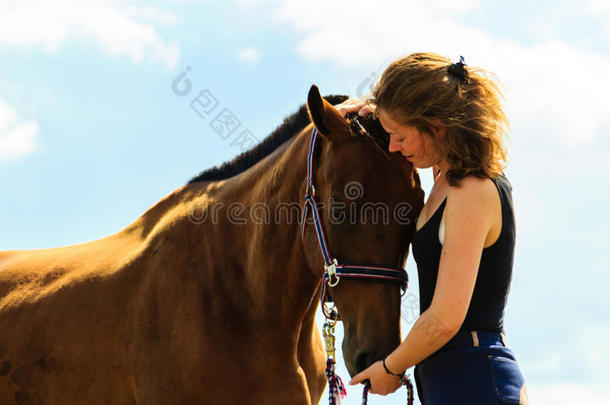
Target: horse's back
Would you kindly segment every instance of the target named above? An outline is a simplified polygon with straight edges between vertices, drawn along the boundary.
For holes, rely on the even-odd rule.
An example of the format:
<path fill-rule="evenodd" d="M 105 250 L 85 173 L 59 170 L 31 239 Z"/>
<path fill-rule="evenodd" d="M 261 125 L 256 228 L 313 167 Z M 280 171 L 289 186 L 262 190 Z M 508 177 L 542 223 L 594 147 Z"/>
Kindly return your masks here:
<path fill-rule="evenodd" d="M 136 241 L 130 242 L 124 237 L 118 235 L 79 245 L 49 249 L 31 250 L 20 250 L 0 252 L 0 312 L 7 307 L 39 301 L 45 299 L 63 289 L 77 288 L 92 279 L 102 281 L 108 276 L 121 271 L 130 258 L 137 254 L 141 246 Z"/>
<path fill-rule="evenodd" d="M 184 198 L 192 193 L 183 186 L 161 200 L 130 225 L 118 233 L 95 241 L 69 246 L 49 249 L 0 251 L 0 313 L 7 307 L 50 299 L 54 295 L 63 290 L 75 291 L 85 287 L 90 292 L 103 288 L 107 282 L 115 282 L 119 276 L 135 263 L 166 228 L 170 227 L 176 216 L 173 211 L 184 211 L 179 206 Z M 91 300 L 91 296 L 82 298 Z"/>
<path fill-rule="evenodd" d="M 0 404 L 131 404 L 136 402 L 134 368 L 134 355 L 138 325 L 149 321 L 140 319 L 142 302 L 146 301 L 151 276 L 156 268 L 164 267 L 165 252 L 171 244 L 166 236 L 182 214 L 193 188 L 183 187 L 166 196 L 125 229 L 109 237 L 78 245 L 50 249 L 32 250 L 17 250 L 0 252 Z"/>
<path fill-rule="evenodd" d="M 131 265 L 128 256 L 136 254 L 134 246 L 111 237 L 86 244 L 54 249 L 0 252 L 0 359 L 0 403 L 48 403 L 83 403 L 96 396 L 96 403 L 132 403 L 128 385 L 129 359 L 127 355 L 130 329 L 128 324 L 133 312 L 132 295 L 127 292 L 135 287 L 133 277 L 129 276 Z M 99 381 L 101 375 L 108 381 Z"/>

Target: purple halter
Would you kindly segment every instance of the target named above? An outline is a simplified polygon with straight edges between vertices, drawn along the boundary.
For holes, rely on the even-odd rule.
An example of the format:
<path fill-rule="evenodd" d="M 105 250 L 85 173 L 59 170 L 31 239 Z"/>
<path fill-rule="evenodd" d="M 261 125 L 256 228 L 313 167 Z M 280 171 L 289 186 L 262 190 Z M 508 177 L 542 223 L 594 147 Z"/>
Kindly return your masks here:
<path fill-rule="evenodd" d="M 337 285 L 341 278 L 355 278 L 385 280 L 400 283 L 403 294 L 408 286 L 408 277 L 407 273 L 403 268 L 393 267 L 366 265 L 357 265 L 339 264 L 336 258 L 333 258 L 327 244 L 322 222 L 321 222 L 319 209 L 315 194 L 315 188 L 313 180 L 314 158 L 314 154 L 316 143 L 318 137 L 317 128 L 314 128 L 309 147 L 307 165 L 307 181 L 301 226 L 301 234 L 303 238 L 309 207 L 311 207 L 313 222 L 321 251 L 324 261 L 324 274 L 322 282 L 321 303 L 322 309 L 325 317 L 331 319 L 333 316 L 332 312 L 327 309 L 324 304 L 327 300 L 327 285 L 333 287 Z"/>

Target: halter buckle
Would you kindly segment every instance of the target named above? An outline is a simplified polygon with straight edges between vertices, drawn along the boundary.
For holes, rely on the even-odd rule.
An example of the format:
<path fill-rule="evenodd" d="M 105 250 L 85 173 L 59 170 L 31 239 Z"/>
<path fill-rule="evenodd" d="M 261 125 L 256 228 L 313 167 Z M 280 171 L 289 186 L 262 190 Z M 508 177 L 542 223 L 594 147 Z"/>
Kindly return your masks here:
<path fill-rule="evenodd" d="M 339 284 L 340 279 L 336 272 L 336 268 L 338 265 L 337 259 L 335 257 L 330 265 L 324 265 L 325 273 L 327 274 L 328 278 L 328 284 L 330 287 L 334 287 Z"/>

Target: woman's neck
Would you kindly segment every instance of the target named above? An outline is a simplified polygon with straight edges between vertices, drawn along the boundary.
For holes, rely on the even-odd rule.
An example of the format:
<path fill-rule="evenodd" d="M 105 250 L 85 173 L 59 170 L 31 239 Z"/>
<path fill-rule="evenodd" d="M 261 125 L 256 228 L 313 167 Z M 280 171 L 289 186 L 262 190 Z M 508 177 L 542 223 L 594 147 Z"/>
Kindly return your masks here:
<path fill-rule="evenodd" d="M 434 179 L 435 183 L 446 180 L 445 179 L 445 175 L 449 168 L 450 168 L 449 164 L 444 161 L 442 161 L 437 164 L 433 166 Z"/>

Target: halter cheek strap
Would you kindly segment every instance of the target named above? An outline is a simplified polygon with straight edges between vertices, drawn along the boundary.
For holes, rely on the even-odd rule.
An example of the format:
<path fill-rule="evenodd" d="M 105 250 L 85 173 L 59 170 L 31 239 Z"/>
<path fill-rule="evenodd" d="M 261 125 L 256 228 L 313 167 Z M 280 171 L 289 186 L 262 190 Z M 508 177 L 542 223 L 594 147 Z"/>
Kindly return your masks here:
<path fill-rule="evenodd" d="M 321 251 L 324 261 L 324 273 L 322 281 L 321 304 L 324 315 L 328 318 L 332 317 L 332 313 L 324 305 L 328 298 L 327 291 L 327 286 L 334 287 L 338 284 L 341 278 L 356 278 L 391 281 L 400 284 L 403 294 L 408 286 L 408 276 L 406 272 L 403 268 L 372 265 L 340 264 L 337 259 L 333 257 L 328 246 L 320 214 L 319 205 L 315 195 L 314 174 L 314 155 L 319 132 L 314 127 L 309 146 L 307 165 L 307 181 L 301 223 L 301 236 L 303 237 L 310 210 L 313 218 L 313 223 Z"/>

